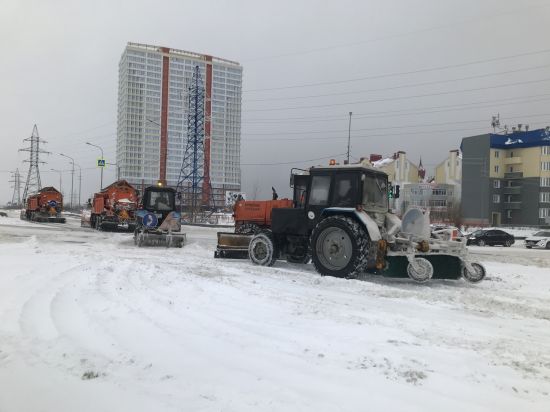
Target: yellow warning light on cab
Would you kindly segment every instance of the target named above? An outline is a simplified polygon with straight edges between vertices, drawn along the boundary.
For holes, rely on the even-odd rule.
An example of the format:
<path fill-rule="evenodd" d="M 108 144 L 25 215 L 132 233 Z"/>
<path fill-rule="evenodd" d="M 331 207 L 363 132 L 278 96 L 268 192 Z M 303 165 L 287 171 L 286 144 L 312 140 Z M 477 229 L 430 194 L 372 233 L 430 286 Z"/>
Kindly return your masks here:
<path fill-rule="evenodd" d="M 329 164 L 329 165 L 334 166 L 332 165 L 336 165 L 336 160 L 334 159 L 330 159 Z"/>

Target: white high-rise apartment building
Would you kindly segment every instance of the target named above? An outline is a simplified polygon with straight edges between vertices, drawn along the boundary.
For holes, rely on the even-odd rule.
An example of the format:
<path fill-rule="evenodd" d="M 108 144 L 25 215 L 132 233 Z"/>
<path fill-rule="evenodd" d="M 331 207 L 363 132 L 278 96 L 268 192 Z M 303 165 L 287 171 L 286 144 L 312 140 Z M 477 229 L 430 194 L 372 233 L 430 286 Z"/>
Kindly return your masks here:
<path fill-rule="evenodd" d="M 242 67 L 238 63 L 206 55 L 162 47 L 132 43 L 128 43 L 122 55 L 119 65 L 118 121 L 117 134 L 117 163 L 120 173 L 120 178 L 125 179 L 137 187 L 155 184 L 160 181 L 170 186 L 176 186 L 180 172 L 187 142 L 188 90 L 195 67 L 199 67 L 205 91 L 205 144 L 208 138 L 210 143 L 205 145 L 204 162 L 208 162 L 210 179 L 213 190 L 221 195 L 224 191 L 239 191 L 241 184 L 240 158 Z"/>

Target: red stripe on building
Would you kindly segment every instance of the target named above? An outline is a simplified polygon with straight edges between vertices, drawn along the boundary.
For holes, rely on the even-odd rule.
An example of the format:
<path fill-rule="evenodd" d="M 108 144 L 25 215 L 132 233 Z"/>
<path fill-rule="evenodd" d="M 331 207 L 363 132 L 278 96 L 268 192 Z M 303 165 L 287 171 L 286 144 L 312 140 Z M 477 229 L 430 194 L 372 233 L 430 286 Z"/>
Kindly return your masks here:
<path fill-rule="evenodd" d="M 211 138 L 211 124 L 212 102 L 212 81 L 213 77 L 212 70 L 212 56 L 205 56 L 206 62 L 206 76 L 205 99 L 205 127 L 204 150 L 204 176 L 202 192 L 203 194 L 203 203 L 208 204 L 210 200 L 210 188 L 211 190 L 210 180 Z"/>
<path fill-rule="evenodd" d="M 164 54 L 162 65 L 162 80 L 161 103 L 160 141 L 160 159 L 159 180 L 164 185 L 166 185 L 166 174 L 167 152 L 167 143 L 168 109 L 168 97 L 169 75 L 169 56 Z M 168 54 L 170 50 L 169 48 L 161 47 L 161 52 Z"/>

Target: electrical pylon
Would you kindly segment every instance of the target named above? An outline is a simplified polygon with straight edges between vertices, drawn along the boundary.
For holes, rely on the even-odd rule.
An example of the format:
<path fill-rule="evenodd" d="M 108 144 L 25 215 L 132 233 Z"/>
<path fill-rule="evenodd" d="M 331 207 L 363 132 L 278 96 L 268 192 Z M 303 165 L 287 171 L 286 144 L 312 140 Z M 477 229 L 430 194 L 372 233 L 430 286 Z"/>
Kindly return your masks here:
<path fill-rule="evenodd" d="M 205 154 L 205 91 L 200 72 L 199 66 L 195 66 L 191 82 L 188 89 L 187 144 L 181 167 L 176 190 L 180 199 L 180 209 L 188 213 L 189 221 L 196 222 L 201 213 L 213 209 L 211 194 L 212 190 L 208 170 L 209 165 L 205 164 L 204 158 Z"/>
<path fill-rule="evenodd" d="M 39 168 L 39 164 L 43 164 L 46 162 L 40 161 L 40 154 L 48 154 L 50 153 L 40 149 L 40 144 L 47 143 L 40 139 L 36 125 L 35 123 L 31 137 L 23 140 L 26 142 L 30 142 L 30 146 L 19 150 L 22 151 L 29 152 L 29 160 L 23 161 L 29 163 L 29 169 L 23 194 L 23 202 L 25 202 L 29 193 L 34 193 L 41 189 L 41 182 Z"/>
<path fill-rule="evenodd" d="M 18 169 L 16 169 L 16 171 L 12 173 L 12 180 L 10 180 L 10 183 L 13 183 L 13 189 L 14 189 L 12 197 L 11 205 L 20 207 L 21 205 L 21 191 L 20 193 L 21 185 L 21 178 L 20 173 Z"/>

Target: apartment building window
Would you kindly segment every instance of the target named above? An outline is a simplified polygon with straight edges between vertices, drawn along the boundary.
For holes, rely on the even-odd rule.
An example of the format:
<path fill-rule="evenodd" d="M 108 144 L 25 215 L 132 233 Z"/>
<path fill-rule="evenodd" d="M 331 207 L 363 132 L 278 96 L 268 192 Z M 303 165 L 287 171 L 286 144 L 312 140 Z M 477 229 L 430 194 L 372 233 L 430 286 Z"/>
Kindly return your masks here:
<path fill-rule="evenodd" d="M 542 146 L 541 149 L 541 154 L 544 155 L 550 155 L 550 146 Z"/>
<path fill-rule="evenodd" d="M 495 158 L 499 158 L 499 151 L 494 151 L 494 156 Z"/>
<path fill-rule="evenodd" d="M 500 203 L 500 195 L 498 194 L 494 194 L 493 197 L 493 203 Z"/>
<path fill-rule="evenodd" d="M 512 218 L 512 210 L 507 210 L 507 218 L 510 219 Z"/>
<path fill-rule="evenodd" d="M 549 216 L 550 216 L 550 208 L 539 208 L 539 218 L 545 218 Z"/>
<path fill-rule="evenodd" d="M 501 187 L 500 182 L 500 180 L 494 180 L 493 182 L 493 186 L 495 189 L 499 189 Z"/>
<path fill-rule="evenodd" d="M 540 192 L 540 202 L 543 203 L 550 203 L 550 192 Z"/>
<path fill-rule="evenodd" d="M 550 177 L 541 177 L 540 186 L 543 187 L 550 187 Z"/>
<path fill-rule="evenodd" d="M 541 162 L 541 170 L 546 171 L 550 171 L 550 162 Z"/>
<path fill-rule="evenodd" d="M 495 173 L 499 173 L 499 166 L 497 165 L 494 166 L 494 171 Z"/>

